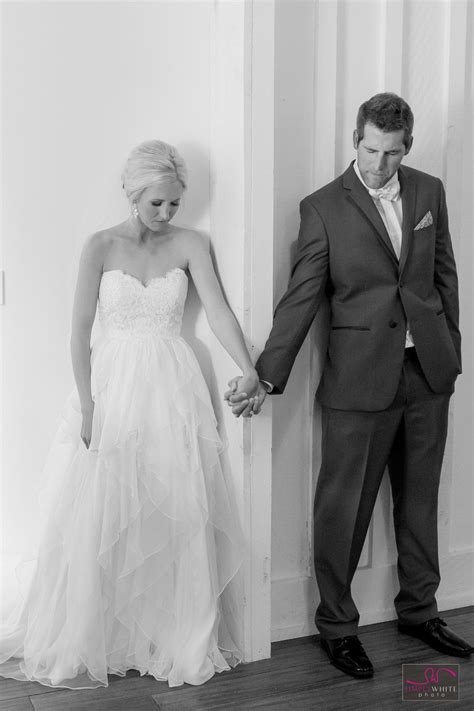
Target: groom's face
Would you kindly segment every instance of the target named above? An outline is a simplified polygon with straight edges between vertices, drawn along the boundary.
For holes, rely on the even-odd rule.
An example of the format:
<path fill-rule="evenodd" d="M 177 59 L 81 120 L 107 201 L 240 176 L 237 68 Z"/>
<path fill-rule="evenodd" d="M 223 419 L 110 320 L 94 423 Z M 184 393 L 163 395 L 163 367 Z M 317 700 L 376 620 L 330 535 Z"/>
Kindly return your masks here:
<path fill-rule="evenodd" d="M 370 123 L 365 123 L 363 138 L 359 139 L 358 132 L 354 130 L 354 146 L 357 151 L 357 161 L 359 169 L 364 181 L 369 188 L 380 188 L 396 173 L 403 158 L 408 153 L 411 146 L 407 147 L 404 143 L 404 129 L 391 132 L 385 132 Z"/>

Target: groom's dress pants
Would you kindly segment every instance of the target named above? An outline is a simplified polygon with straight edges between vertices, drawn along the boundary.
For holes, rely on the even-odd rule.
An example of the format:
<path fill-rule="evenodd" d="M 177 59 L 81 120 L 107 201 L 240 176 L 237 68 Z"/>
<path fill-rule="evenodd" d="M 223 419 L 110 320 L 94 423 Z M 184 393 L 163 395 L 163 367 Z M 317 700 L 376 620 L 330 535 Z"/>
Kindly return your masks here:
<path fill-rule="evenodd" d="M 399 387 L 395 399 L 388 409 L 376 412 L 346 411 L 322 407 L 322 462 L 315 496 L 314 519 L 314 555 L 316 576 L 321 598 L 315 620 L 322 637 L 330 639 L 357 633 L 359 614 L 351 595 L 351 583 L 358 564 L 384 470 L 388 464 L 392 492 L 394 524 L 398 555 L 398 574 L 400 589 L 395 599 L 395 608 L 400 621 L 407 624 L 417 624 L 437 615 L 435 595 L 440 580 L 438 557 L 437 532 L 438 492 L 447 428 L 450 393 L 436 394 L 429 388 L 418 361 L 415 349 L 406 349 Z"/>

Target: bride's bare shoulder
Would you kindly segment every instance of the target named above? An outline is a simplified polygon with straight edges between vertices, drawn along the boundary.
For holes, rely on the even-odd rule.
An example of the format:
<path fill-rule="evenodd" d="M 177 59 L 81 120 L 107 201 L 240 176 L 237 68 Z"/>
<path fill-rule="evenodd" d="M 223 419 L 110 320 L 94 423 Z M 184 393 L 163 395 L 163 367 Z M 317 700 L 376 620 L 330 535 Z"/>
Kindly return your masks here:
<path fill-rule="evenodd" d="M 177 228 L 174 237 L 175 244 L 181 259 L 189 268 L 199 260 L 206 259 L 209 254 L 209 238 L 205 235 L 196 230 L 184 228 Z"/>
<path fill-rule="evenodd" d="M 174 237 L 177 243 L 181 245 L 186 252 L 190 251 L 201 250 L 209 251 L 209 247 L 210 241 L 208 236 L 194 229 L 182 228 L 181 227 L 176 229 Z"/>
<path fill-rule="evenodd" d="M 96 232 L 89 237 L 90 241 L 97 244 L 110 244 L 115 241 L 130 240 L 130 230 L 126 222 L 125 222 L 104 229 Z"/>
<path fill-rule="evenodd" d="M 113 246 L 119 242 L 129 239 L 128 234 L 123 224 L 119 224 L 96 232 L 92 234 L 86 239 L 83 250 L 83 253 L 92 256 L 104 257 Z"/>

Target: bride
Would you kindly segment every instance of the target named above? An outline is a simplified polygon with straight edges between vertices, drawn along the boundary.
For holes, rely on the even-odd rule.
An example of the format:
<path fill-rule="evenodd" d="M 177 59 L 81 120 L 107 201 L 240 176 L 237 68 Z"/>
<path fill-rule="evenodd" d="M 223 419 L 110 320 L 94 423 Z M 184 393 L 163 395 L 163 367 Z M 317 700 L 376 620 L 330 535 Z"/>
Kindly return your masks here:
<path fill-rule="evenodd" d="M 141 144 L 130 153 L 123 175 L 123 185 L 132 210 L 128 220 L 89 238 L 81 256 L 73 311 L 71 349 L 76 388 L 68 401 L 46 464 L 44 496 L 47 516 L 41 537 L 35 572 L 25 600 L 6 622 L 0 636 L 0 675 L 69 688 L 91 688 L 108 685 L 107 674 L 124 675 L 130 668 L 168 682 L 170 686 L 201 683 L 242 660 L 231 629 L 239 610 L 231 594 L 231 583 L 242 561 L 242 540 L 236 508 L 219 456 L 222 450 L 209 394 L 194 354 L 179 334 L 190 273 L 213 331 L 243 373 L 248 388 L 255 389 L 258 381 L 239 326 L 226 304 L 214 272 L 206 240 L 195 232 L 171 224 L 186 186 L 186 166 L 174 147 L 153 139 Z M 91 350 L 91 333 L 97 307 L 101 333 Z"/>

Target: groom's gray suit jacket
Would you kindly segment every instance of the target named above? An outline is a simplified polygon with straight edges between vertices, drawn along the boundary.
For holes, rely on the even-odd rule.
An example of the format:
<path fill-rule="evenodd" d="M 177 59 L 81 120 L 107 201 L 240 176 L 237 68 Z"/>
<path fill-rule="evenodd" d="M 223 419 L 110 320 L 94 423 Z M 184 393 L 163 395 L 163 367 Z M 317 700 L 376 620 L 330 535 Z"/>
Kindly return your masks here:
<path fill-rule="evenodd" d="M 387 408 L 395 397 L 403 364 L 406 330 L 408 321 L 422 369 L 431 388 L 436 393 L 451 392 L 457 375 L 461 372 L 460 337 L 456 270 L 449 231 L 444 187 L 439 179 L 408 167 L 399 167 L 403 215 L 401 256 L 399 262 L 378 210 L 351 165 L 342 176 L 302 200 L 300 204 L 301 221 L 296 259 L 287 291 L 275 310 L 273 326 L 265 347 L 256 365 L 260 378 L 273 384 L 275 393 L 283 393 L 295 359 L 324 296 L 328 299 L 330 307 L 330 328 L 327 352 L 317 396 L 322 404 L 332 408 L 347 410 L 375 411 Z"/>

